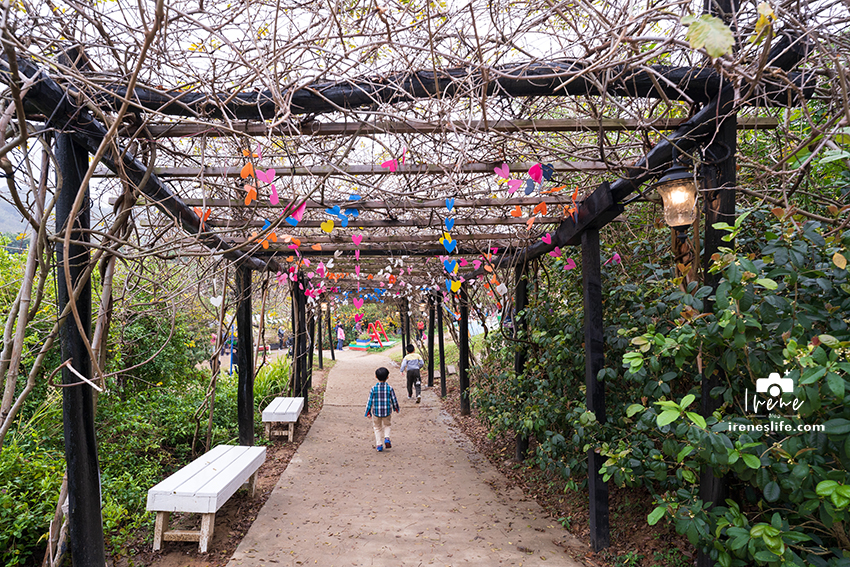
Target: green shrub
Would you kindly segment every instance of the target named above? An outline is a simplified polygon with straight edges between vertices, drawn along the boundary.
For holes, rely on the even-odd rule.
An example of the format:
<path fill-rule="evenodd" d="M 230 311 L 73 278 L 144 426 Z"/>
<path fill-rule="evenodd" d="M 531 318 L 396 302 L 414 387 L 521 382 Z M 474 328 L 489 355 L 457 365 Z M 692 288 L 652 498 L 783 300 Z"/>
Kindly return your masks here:
<path fill-rule="evenodd" d="M 845 358 L 850 349 L 850 285 L 843 265 L 850 243 L 850 232 L 826 238 L 820 224 L 787 219 L 777 222 L 769 213 L 757 211 L 732 230 L 738 247 L 718 254 L 714 268 L 722 277 L 717 293 L 694 284 L 685 293 L 661 263 L 603 267 L 606 363 L 598 378 L 606 380 L 606 423 L 599 423 L 585 410 L 582 302 L 579 270 L 563 271 L 563 258 L 550 263 L 543 275 L 549 295 L 533 297 L 528 311 L 530 351 L 525 373 L 517 377 L 511 369 L 515 343 L 493 333 L 490 358 L 478 369 L 474 399 L 494 431 L 515 431 L 537 439 L 536 464 L 571 481 L 584 478 L 587 449 L 598 448 L 607 459 L 601 471 L 605 479 L 621 486 L 645 486 L 658 504 L 647 520 L 652 525 L 665 517 L 722 566 L 769 565 L 843 566 L 850 555 L 850 397 L 850 365 Z M 826 432 L 730 431 L 729 424 L 744 425 L 768 422 L 742 410 L 746 393 L 752 399 L 756 380 L 787 371 L 796 386 L 795 395 L 803 406 L 776 421 L 790 426 L 824 424 Z M 699 475 L 708 471 L 730 479 L 730 499 L 709 510 L 699 497 Z M 719 384 L 712 392 L 723 404 L 712 416 L 698 416 L 702 380 L 718 371 Z M 661 250 L 646 244 L 634 244 L 634 257 L 657 258 Z"/>

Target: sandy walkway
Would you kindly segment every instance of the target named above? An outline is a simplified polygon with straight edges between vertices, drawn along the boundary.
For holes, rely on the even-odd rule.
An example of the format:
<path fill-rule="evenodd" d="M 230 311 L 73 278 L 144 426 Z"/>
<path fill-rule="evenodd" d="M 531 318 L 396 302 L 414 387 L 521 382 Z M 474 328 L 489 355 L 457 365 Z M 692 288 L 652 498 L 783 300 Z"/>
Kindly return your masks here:
<path fill-rule="evenodd" d="M 323 410 L 227 566 L 313 565 L 331 566 L 494 565 L 579 565 L 565 553 L 565 546 L 580 545 L 568 532 L 546 517 L 535 502 L 523 499 L 520 491 L 507 489 L 505 480 L 451 425 L 453 419 L 440 411 L 435 389 L 424 389 L 421 405 L 407 399 L 403 376 L 387 357 L 348 351 L 337 353 L 338 362 L 329 375 Z M 374 369 L 382 365 L 391 369 L 390 382 L 400 399 L 401 413 L 393 416 L 392 449 L 375 452 L 371 423 L 363 415 L 370 387 L 374 384 Z"/>

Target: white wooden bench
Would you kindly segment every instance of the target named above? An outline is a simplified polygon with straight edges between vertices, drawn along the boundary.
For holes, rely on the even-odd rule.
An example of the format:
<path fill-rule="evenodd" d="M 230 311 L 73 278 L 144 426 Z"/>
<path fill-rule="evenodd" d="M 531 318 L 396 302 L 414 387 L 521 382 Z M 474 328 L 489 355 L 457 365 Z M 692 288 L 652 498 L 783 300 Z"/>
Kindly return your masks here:
<path fill-rule="evenodd" d="M 304 397 L 276 397 L 262 412 L 262 420 L 265 424 L 265 431 L 266 437 L 270 439 L 272 434 L 287 435 L 290 442 L 294 437 L 294 429 L 304 405 Z M 285 430 L 272 432 L 272 426 L 275 423 L 283 423 L 289 425 Z"/>
<path fill-rule="evenodd" d="M 159 551 L 163 541 L 199 541 L 200 552 L 206 553 L 213 536 L 215 515 L 218 509 L 246 482 L 252 497 L 254 496 L 257 470 L 265 462 L 266 447 L 258 447 L 219 445 L 168 477 L 148 491 L 147 510 L 156 511 L 153 550 Z M 180 530 L 167 530 L 171 512 L 201 513 L 202 517 L 200 531 Z"/>

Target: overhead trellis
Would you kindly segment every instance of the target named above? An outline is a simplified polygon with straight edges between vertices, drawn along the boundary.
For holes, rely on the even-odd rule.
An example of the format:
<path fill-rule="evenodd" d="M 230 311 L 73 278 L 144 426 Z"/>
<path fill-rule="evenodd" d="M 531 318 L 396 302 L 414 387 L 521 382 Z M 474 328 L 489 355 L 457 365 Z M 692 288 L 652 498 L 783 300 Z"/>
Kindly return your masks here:
<path fill-rule="evenodd" d="M 358 308 L 367 300 L 396 301 L 404 320 L 413 301 L 425 301 L 441 316 L 450 301 L 464 330 L 474 301 L 524 306 L 528 262 L 570 246 L 582 246 L 571 266 L 581 265 L 585 296 L 588 408 L 604 417 L 604 386 L 595 377 L 604 363 L 601 338 L 600 229 L 617 219 L 629 223 L 626 207 L 653 199 L 644 186 L 680 155 L 707 171 L 706 210 L 716 221 L 733 217 L 736 161 L 757 195 L 777 201 L 798 190 L 814 157 L 850 119 L 845 65 L 847 8 L 838 2 L 779 2 L 763 22 L 764 9 L 725 0 L 702 3 L 480 3 L 441 5 L 428 2 L 355 5 L 303 3 L 296 8 L 261 2 L 232 5 L 177 0 L 137 5 L 120 0 L 64 9 L 23 4 L 7 7 L 0 74 L 9 87 L 2 130 L 18 168 L 4 162 L 11 202 L 28 217 L 35 235 L 46 240 L 50 210 L 15 185 L 30 156 L 23 140 L 56 136 L 63 224 L 53 234 L 75 275 L 94 268 L 86 255 L 132 263 L 156 257 L 172 260 L 202 258 L 211 277 L 226 263 L 235 264 L 240 336 L 251 338 L 252 270 L 292 293 L 297 340 L 294 391 L 306 395 L 310 385 L 305 357 L 309 319 L 322 299 L 333 296 Z M 103 565 L 91 519 L 100 514 L 97 498 L 76 498 L 71 505 L 74 563 Z M 240 443 L 252 443 L 252 341 L 240 339 Z M 689 45 L 681 17 L 703 11 L 716 14 L 731 33 L 703 49 Z M 93 360 L 88 378 L 104 375 L 83 330 L 85 315 L 68 294 L 62 308 L 76 354 Z M 607 485 L 591 472 L 591 536 L 595 549 L 607 546 Z M 96 476 L 90 468 L 68 472 L 72 494 L 94 494 Z M 770 144 L 770 160 L 747 159 L 737 153 L 737 130 L 748 143 Z M 461 407 L 468 412 L 467 344 L 461 332 Z M 793 118 L 786 109 L 815 99 L 823 112 Z M 67 451 L 97 452 L 95 442 L 78 422 L 81 442 Z M 746 138 L 749 132 L 771 128 L 775 138 Z M 716 249 L 718 237 L 708 227 L 704 249 Z M 109 197 L 114 208 L 85 225 L 89 212 L 106 210 Z M 86 154 L 99 160 L 86 172 Z M 591 470 L 600 463 L 590 451 Z"/>

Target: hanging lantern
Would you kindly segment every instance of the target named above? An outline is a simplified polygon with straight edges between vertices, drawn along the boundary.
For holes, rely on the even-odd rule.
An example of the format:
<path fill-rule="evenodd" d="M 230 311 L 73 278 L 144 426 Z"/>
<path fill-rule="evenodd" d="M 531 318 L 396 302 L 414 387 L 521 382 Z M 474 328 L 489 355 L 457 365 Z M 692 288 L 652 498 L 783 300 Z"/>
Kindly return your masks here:
<path fill-rule="evenodd" d="M 668 226 L 682 230 L 685 229 L 695 221 L 697 212 L 695 204 L 696 203 L 697 187 L 692 174 L 686 167 L 675 165 L 666 171 L 664 175 L 654 186 L 663 202 L 665 222 Z"/>

